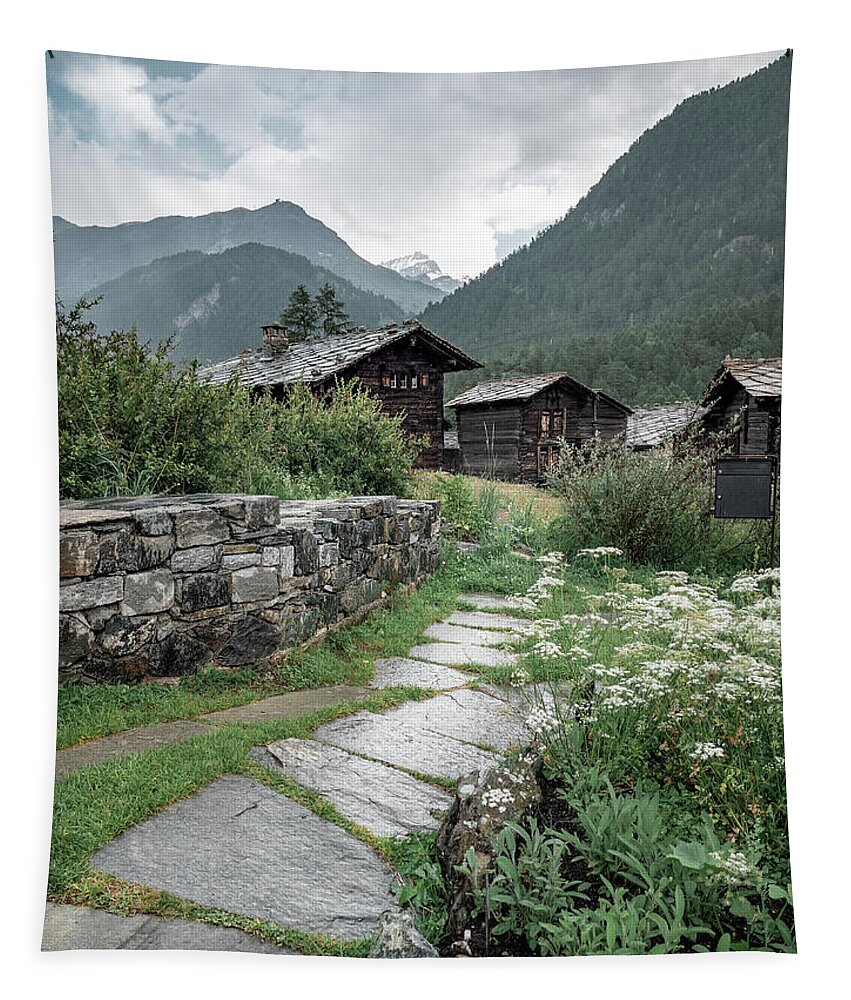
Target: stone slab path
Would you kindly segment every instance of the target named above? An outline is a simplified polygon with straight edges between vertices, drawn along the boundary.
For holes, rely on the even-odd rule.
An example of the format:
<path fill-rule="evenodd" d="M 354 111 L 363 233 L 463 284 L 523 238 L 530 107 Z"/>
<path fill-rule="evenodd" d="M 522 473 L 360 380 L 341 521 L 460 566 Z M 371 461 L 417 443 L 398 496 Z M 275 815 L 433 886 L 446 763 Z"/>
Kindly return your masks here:
<path fill-rule="evenodd" d="M 332 688 L 281 696 L 203 716 L 201 726 L 285 717 L 338 701 L 349 701 L 394 684 L 408 684 L 439 692 L 423 700 L 408 702 L 383 712 L 362 711 L 321 724 L 308 739 L 287 739 L 252 749 L 251 759 L 320 794 L 346 818 L 379 836 L 403 836 L 414 830 L 434 830 L 452 801 L 439 779 L 458 780 L 476 770 L 499 764 L 505 751 L 529 741 L 525 720 L 534 691 L 476 684 L 480 666 L 513 665 L 520 657 L 508 648 L 532 622 L 503 613 L 519 606 L 512 599 L 465 593 L 458 602 L 481 610 L 455 612 L 426 631 L 428 641 L 415 645 L 407 656 L 378 660 L 371 688 Z M 390 886 L 399 878 L 365 843 L 278 792 L 243 775 L 221 775 L 197 793 L 124 832 L 94 855 L 90 862 L 98 870 L 205 905 L 344 940 L 363 938 L 376 930 L 382 912 L 399 908 Z"/>
<path fill-rule="evenodd" d="M 291 955 L 298 953 L 277 946 L 234 928 L 227 928 L 199 922 L 145 915 L 121 916 L 104 911 L 64 904 L 47 903 L 41 951 L 47 952 L 84 949 L 91 950 L 206 950 Z"/>

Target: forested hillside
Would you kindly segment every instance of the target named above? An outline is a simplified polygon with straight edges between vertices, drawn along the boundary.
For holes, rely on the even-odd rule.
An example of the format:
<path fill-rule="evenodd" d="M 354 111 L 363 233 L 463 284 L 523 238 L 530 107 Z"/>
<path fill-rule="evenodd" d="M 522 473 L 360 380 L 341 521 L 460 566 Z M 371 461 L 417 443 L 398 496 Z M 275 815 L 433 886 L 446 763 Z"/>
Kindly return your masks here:
<path fill-rule="evenodd" d="M 94 288 L 89 297 L 103 296 L 92 317 L 101 330 L 129 329 L 135 324 L 139 341 L 156 343 L 174 334 L 175 359 L 218 360 L 236 355 L 244 349 L 260 343 L 260 325 L 277 319 L 286 307 L 291 293 L 301 283 L 314 295 L 325 282 L 334 286 L 352 324 L 373 328 L 405 318 L 403 309 L 388 299 L 363 290 L 323 268 L 315 266 L 305 257 L 258 244 L 245 244 L 218 254 L 186 252 L 162 258 Z"/>
<path fill-rule="evenodd" d="M 637 399 L 694 390 L 700 373 L 715 366 L 724 345 L 737 352 L 761 347 L 779 354 L 781 331 L 780 306 L 783 284 L 787 138 L 791 56 L 786 56 L 751 76 L 689 98 L 635 143 L 564 218 L 498 265 L 422 313 L 422 323 L 481 359 L 498 358 L 492 368 L 567 368 L 582 378 Z M 520 343 L 526 351 L 504 357 Z M 744 328 L 731 318 L 740 312 Z M 689 361 L 669 357 L 681 351 Z"/>

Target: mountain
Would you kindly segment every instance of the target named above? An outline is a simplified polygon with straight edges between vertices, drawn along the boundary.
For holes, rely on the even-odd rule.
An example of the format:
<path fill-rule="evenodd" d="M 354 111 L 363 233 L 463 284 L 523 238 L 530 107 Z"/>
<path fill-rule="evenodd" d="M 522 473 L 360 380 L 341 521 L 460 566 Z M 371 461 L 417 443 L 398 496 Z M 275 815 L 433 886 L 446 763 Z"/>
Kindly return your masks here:
<path fill-rule="evenodd" d="M 444 294 L 450 293 L 461 286 L 462 282 L 444 273 L 436 262 L 423 253 L 418 251 L 408 255 L 383 262 L 381 266 L 393 270 L 409 280 L 419 281 L 437 288 Z"/>
<path fill-rule="evenodd" d="M 175 359 L 221 360 L 260 344 L 260 325 L 278 319 L 295 287 L 302 282 L 313 295 L 325 282 L 333 285 L 353 324 L 373 328 L 406 318 L 404 312 L 396 303 L 355 286 L 304 257 L 259 244 L 244 244 L 217 254 L 187 251 L 168 257 L 163 257 L 95 287 L 88 296 L 104 296 L 91 315 L 100 330 L 129 329 L 135 324 L 139 341 L 157 343 L 175 334 Z"/>
<path fill-rule="evenodd" d="M 718 304 L 783 293 L 787 137 L 791 54 L 754 74 L 687 99 L 667 117 L 645 132 L 566 216 L 478 278 L 423 311 L 420 318 L 426 326 L 483 360 L 520 346 L 550 350 L 564 347 L 575 337 L 597 337 L 678 317 L 689 317 Z"/>
<path fill-rule="evenodd" d="M 394 271 L 370 263 L 356 254 L 335 232 L 291 202 L 277 201 L 256 210 L 240 208 L 195 217 L 177 216 L 160 217 L 146 222 L 131 222 L 112 227 L 78 226 L 58 217 L 54 218 L 54 255 L 57 292 L 64 301 L 69 302 L 136 267 L 188 250 L 215 253 L 249 243 L 260 244 L 303 256 L 314 264 L 362 289 L 391 299 L 408 314 L 421 310 L 435 297 L 433 290 L 419 282 L 408 281 Z"/>

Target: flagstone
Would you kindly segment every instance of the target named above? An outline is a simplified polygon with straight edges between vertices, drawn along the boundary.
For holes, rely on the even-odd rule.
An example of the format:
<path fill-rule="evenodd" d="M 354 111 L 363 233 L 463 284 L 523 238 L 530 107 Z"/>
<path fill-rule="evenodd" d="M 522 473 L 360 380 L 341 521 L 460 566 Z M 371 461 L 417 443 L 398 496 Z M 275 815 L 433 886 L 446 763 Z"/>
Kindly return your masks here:
<path fill-rule="evenodd" d="M 427 638 L 446 643 L 469 643 L 487 646 L 501 646 L 515 642 L 516 638 L 504 631 L 465 627 L 445 622 L 431 624 L 426 630 L 424 634 Z"/>
<path fill-rule="evenodd" d="M 474 628 L 491 629 L 522 632 L 533 625 L 532 620 L 524 617 L 500 614 L 495 612 L 477 611 L 455 611 L 446 618 L 446 624 L 450 624 Z"/>
<path fill-rule="evenodd" d="M 409 651 L 409 656 L 435 663 L 457 666 L 473 665 L 484 666 L 513 666 L 518 660 L 517 654 L 494 648 L 471 643 L 450 643 L 434 642 L 414 646 Z"/>
<path fill-rule="evenodd" d="M 390 890 L 395 875 L 363 842 L 281 794 L 243 776 L 229 774 L 216 779 L 199 792 L 124 832 L 94 855 L 90 862 L 95 869 L 207 906 L 275 922 L 282 926 L 354 941 L 367 936 L 376 930 L 382 912 L 399 906 Z"/>
<path fill-rule="evenodd" d="M 414 726 L 408 727 L 387 716 L 364 711 L 321 725 L 313 734 L 314 738 L 387 763 L 430 776 L 457 779 L 473 771 L 499 763 L 501 759 L 498 755 L 433 731 Z"/>
<path fill-rule="evenodd" d="M 410 686 L 441 690 L 453 688 L 467 683 L 475 676 L 446 666 L 403 657 L 394 657 L 375 661 L 376 674 L 370 685 L 374 688 L 384 688 L 396 686 Z"/>
<path fill-rule="evenodd" d="M 471 605 L 476 608 L 481 610 L 507 608 L 524 609 L 523 603 L 517 598 L 509 596 L 504 596 L 476 593 L 464 593 L 458 595 L 458 600 L 465 604 Z"/>
<path fill-rule="evenodd" d="M 440 820 L 452 801 L 446 792 L 385 764 L 359 757 L 335 746 L 304 739 L 287 739 L 252 749 L 250 756 L 264 766 L 280 771 L 299 784 L 317 791 L 343 815 L 379 836 L 404 836 L 415 830 L 430 830 L 438 828 Z"/>

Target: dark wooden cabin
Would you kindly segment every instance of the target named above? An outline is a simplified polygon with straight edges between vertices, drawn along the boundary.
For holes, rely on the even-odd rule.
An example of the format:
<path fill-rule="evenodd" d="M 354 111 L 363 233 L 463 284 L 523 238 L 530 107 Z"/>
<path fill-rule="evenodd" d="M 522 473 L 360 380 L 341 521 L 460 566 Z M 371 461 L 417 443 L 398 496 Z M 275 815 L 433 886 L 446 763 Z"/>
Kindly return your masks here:
<path fill-rule="evenodd" d="M 403 428 L 412 436 L 425 439 L 426 443 L 416 462 L 421 468 L 440 469 L 443 462 L 443 385 L 445 373 L 482 367 L 479 363 L 414 320 L 372 331 L 362 329 L 290 344 L 286 328 L 276 323 L 263 326 L 264 339 L 261 347 L 199 369 L 199 378 L 210 384 L 223 385 L 236 373 L 240 384 L 255 392 L 268 391 L 279 400 L 297 383 L 307 383 L 315 393 L 323 395 L 333 394 L 338 382 L 356 380 L 379 400 L 390 415 L 404 414 Z"/>
<path fill-rule="evenodd" d="M 542 483 L 556 464 L 561 449 L 566 445 L 579 445 L 595 437 L 609 440 L 626 431 L 627 418 L 631 409 L 600 390 L 589 388 L 562 371 L 512 378 L 479 384 L 457 396 L 447 404 L 456 410 L 462 467 L 471 474 L 490 474 L 502 479 Z"/>
<path fill-rule="evenodd" d="M 721 434 L 732 454 L 746 456 L 780 455 L 780 441 L 782 388 L 782 358 L 762 359 L 728 359 L 724 361 L 712 380 L 701 401 L 705 409 L 701 419 L 704 430 L 711 434 Z"/>

